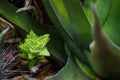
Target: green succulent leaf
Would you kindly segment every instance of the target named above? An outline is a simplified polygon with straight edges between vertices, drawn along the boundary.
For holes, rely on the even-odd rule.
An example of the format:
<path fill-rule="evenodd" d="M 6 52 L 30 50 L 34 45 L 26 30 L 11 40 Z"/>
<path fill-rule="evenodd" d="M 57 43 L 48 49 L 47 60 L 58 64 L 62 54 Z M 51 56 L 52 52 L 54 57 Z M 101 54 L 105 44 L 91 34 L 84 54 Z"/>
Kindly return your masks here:
<path fill-rule="evenodd" d="M 91 26 L 88 20 L 87 19 L 87 18 L 82 7 L 82 5 L 81 5 L 79 0 L 75 0 L 73 3 L 72 0 L 68 1 L 69 0 L 43 0 L 43 2 L 48 14 L 53 22 L 56 26 L 55 26 L 67 44 L 74 53 L 74 55 L 76 55 L 80 59 L 85 62 L 87 62 L 86 58 L 85 57 L 84 53 L 82 54 L 80 53 L 82 53 L 80 49 L 81 47 L 88 48 L 88 46 L 92 39 L 91 34 Z M 75 5 L 71 4 L 74 3 Z"/>
<path fill-rule="evenodd" d="M 44 80 L 92 80 L 92 79 L 85 75 L 84 72 L 81 71 L 81 70 L 76 64 L 73 57 L 69 57 L 66 65 L 64 65 L 66 66 L 62 68 L 55 76 L 48 77 Z"/>
<path fill-rule="evenodd" d="M 50 56 L 50 55 L 47 49 L 46 48 L 42 48 L 44 49 L 41 49 L 41 52 L 37 55 L 42 56 Z"/>
<path fill-rule="evenodd" d="M 74 44 L 77 43 L 73 40 L 73 36 L 71 34 L 68 33 L 68 31 L 66 29 L 64 29 L 63 25 L 61 23 L 58 19 L 55 13 L 56 11 L 54 13 L 53 8 L 51 7 L 49 0 L 43 0 L 44 6 L 45 6 L 46 10 L 51 20 L 52 20 L 53 23 L 56 25 L 55 27 L 56 27 L 59 32 L 66 43 L 67 43 L 68 46 L 70 46 L 70 49 L 75 52 L 75 55 L 79 57 L 79 59 L 81 59 L 81 60 L 86 62 L 86 59 L 84 54 L 80 54 L 81 53 L 80 46 L 78 46 L 78 44 Z M 66 11 L 65 12 L 63 11 L 62 15 L 63 14 L 63 16 L 60 17 L 63 17 L 64 16 L 64 18 L 65 20 L 64 21 L 67 20 L 66 24 L 69 24 L 69 17 L 66 17 L 66 16 L 69 16 L 67 15 Z M 58 5 L 58 2 L 61 2 L 61 0 L 56 0 L 56 1 L 54 0 L 53 1 L 57 2 Z M 59 5 L 61 5 L 62 7 L 64 7 L 63 3 L 62 3 L 61 4 L 59 3 Z M 62 12 L 62 9 L 61 9 L 61 12 Z M 63 13 L 65 13 L 65 15 Z M 61 8 L 58 6 L 58 7 Z M 65 10 L 65 8 L 64 9 Z M 52 4 L 52 3 L 51 3 Z M 57 5 L 56 5 L 57 6 Z M 58 13 L 59 14 L 59 13 Z"/>
<path fill-rule="evenodd" d="M 112 0 L 97 0 L 95 4 L 97 15 L 98 13 L 99 22 L 100 20 L 101 25 L 104 25 L 110 13 L 111 6 L 112 2 Z"/>
<path fill-rule="evenodd" d="M 90 2 L 93 1 L 96 9 L 97 15 L 98 13 L 99 20 L 101 25 L 104 25 L 110 13 L 111 6 L 112 2 L 112 0 L 85 0 L 84 5 L 84 7 L 83 5 L 87 18 L 88 16 L 89 21 L 91 24 L 91 25 L 95 24 L 93 22 L 92 16 L 91 18 L 92 14 L 92 13 L 89 7 L 90 6 Z M 87 4 L 87 8 L 86 6 Z"/>
<path fill-rule="evenodd" d="M 96 13 L 95 8 L 92 3 L 91 5 L 91 9 L 93 13 L 94 17 L 94 21 L 95 23 L 92 31 L 94 40 L 91 44 L 90 46 L 91 54 L 86 54 L 89 55 L 88 58 L 91 66 L 96 74 L 101 77 L 105 79 L 109 79 L 116 80 L 116 77 L 117 79 L 120 75 L 120 62 L 119 64 L 120 60 L 120 48 L 110 40 L 110 38 L 102 31 L 100 23 L 98 17 Z"/>
<path fill-rule="evenodd" d="M 80 0 L 73 0 L 75 1 L 71 0 L 49 0 L 50 3 L 53 9 L 53 10 L 55 13 L 63 28 L 75 43 L 77 43 L 78 46 L 81 46 L 85 48 L 88 48 L 88 46 L 92 39 L 90 32 L 91 30 L 91 26 L 84 12 L 81 3 L 80 5 Z M 82 37 L 83 36 L 85 37 Z"/>
<path fill-rule="evenodd" d="M 29 35 L 27 35 L 27 39 L 36 39 L 37 37 L 37 35 L 31 30 Z"/>
<path fill-rule="evenodd" d="M 97 3 L 95 2 L 99 0 L 84 0 L 83 1 L 83 6 L 88 8 L 90 3 L 90 1 L 93 1 L 95 3 Z"/>
<path fill-rule="evenodd" d="M 32 59 L 38 56 L 50 56 L 50 54 L 49 53 L 45 47 L 48 42 L 50 39 L 49 38 L 49 34 L 46 34 L 40 37 L 39 37 L 32 31 L 31 30 L 29 35 L 27 35 L 27 38 L 26 38 L 24 43 L 23 44 L 19 44 L 21 45 L 19 46 L 22 52 L 23 49 L 23 52 L 26 52 L 22 54 L 25 54 L 21 56 L 24 56 L 26 53 L 28 55 L 28 59 Z"/>
<path fill-rule="evenodd" d="M 75 61 L 81 70 L 88 76 L 92 79 L 95 80 L 96 79 L 96 75 L 93 71 L 89 66 L 89 65 L 86 64 L 82 62 L 76 57 L 75 56 Z"/>
<path fill-rule="evenodd" d="M 50 54 L 48 50 L 45 48 L 47 47 L 45 47 L 50 39 L 49 36 L 49 34 L 45 34 L 45 35 L 38 37 L 40 36 L 38 36 L 31 30 L 29 35 L 27 35 L 27 38 L 26 38 L 24 43 L 23 44 L 21 43 L 19 47 L 20 48 L 22 53 L 21 56 L 23 58 L 29 61 L 29 66 L 30 68 L 33 67 L 36 62 L 44 62 L 45 60 L 45 56 L 50 56 Z"/>
<path fill-rule="evenodd" d="M 120 6 L 119 2 L 120 4 L 120 0 L 112 0 L 111 3 L 111 7 L 110 8 L 108 17 L 106 22 L 103 28 L 103 29 L 113 42 L 119 46 L 120 46 L 120 44 L 119 35 L 118 35 L 120 31 L 119 32 L 120 28 L 120 18 L 119 17 L 120 11 L 119 4 Z"/>

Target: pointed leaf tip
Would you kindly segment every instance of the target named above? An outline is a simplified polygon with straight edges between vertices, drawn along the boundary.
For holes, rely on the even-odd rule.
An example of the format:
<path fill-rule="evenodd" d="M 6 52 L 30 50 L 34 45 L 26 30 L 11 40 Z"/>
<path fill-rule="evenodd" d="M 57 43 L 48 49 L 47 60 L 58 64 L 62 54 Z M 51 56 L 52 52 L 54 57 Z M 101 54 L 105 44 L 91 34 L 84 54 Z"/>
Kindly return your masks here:
<path fill-rule="evenodd" d="M 94 25 L 93 29 L 92 33 L 93 31 L 93 35 L 94 41 L 91 43 L 90 47 L 91 53 L 92 53 L 90 57 L 88 58 L 91 66 L 98 76 L 111 79 L 120 76 L 120 48 L 111 41 L 107 35 L 104 35 L 106 34 L 102 31 L 99 21 L 97 14 L 95 10 L 95 8 L 93 4 L 90 5 L 92 6 L 90 6 L 93 13 L 94 21 L 95 22 Z"/>

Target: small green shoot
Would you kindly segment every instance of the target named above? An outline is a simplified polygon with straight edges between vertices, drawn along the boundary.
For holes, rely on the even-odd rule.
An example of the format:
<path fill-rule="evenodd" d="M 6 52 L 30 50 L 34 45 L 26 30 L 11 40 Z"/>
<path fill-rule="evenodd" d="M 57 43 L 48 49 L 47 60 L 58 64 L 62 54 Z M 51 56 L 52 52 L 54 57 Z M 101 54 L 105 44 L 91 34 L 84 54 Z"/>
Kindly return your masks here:
<path fill-rule="evenodd" d="M 44 62 L 45 60 L 45 56 L 50 56 L 50 54 L 46 48 L 47 47 L 45 47 L 49 40 L 50 40 L 49 35 L 50 34 L 45 34 L 45 35 L 38 37 L 40 36 L 38 36 L 31 30 L 29 35 L 27 35 L 27 38 L 26 38 L 24 43 L 21 43 L 19 47 L 21 51 L 22 52 L 21 57 L 29 61 L 29 67 L 33 67 L 34 66 L 36 62 Z"/>

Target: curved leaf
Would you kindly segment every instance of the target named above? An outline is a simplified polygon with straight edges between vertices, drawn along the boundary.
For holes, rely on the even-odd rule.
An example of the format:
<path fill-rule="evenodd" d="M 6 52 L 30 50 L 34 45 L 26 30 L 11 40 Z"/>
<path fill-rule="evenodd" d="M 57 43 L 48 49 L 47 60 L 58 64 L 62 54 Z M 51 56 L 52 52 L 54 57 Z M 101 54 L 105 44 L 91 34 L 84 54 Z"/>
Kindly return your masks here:
<path fill-rule="evenodd" d="M 120 0 L 112 0 L 112 3 L 111 1 L 112 5 L 111 6 L 109 15 L 105 24 L 103 28 L 103 29 L 113 42 L 115 42 L 115 45 L 116 43 L 119 47 L 120 45 L 119 35 L 120 29 L 120 11 L 119 4 L 120 6 L 119 2 L 120 4 Z"/>
<path fill-rule="evenodd" d="M 96 9 L 100 23 L 103 25 L 105 23 L 108 16 L 109 15 L 112 2 L 112 0 L 97 0 L 97 2 L 95 4 Z"/>
<path fill-rule="evenodd" d="M 93 71 L 89 66 L 82 62 L 76 57 L 74 57 L 75 59 L 75 61 L 79 67 L 86 75 L 90 77 L 90 78 L 95 80 L 96 79 L 96 75 Z"/>
<path fill-rule="evenodd" d="M 73 38 L 71 36 L 68 32 L 69 31 L 66 31 L 58 19 L 56 15 L 50 5 L 49 1 L 47 0 L 43 0 L 44 5 L 49 16 L 52 21 L 56 26 L 55 26 L 61 35 L 64 40 L 67 44 L 69 47 L 70 45 L 71 50 L 75 52 L 74 55 L 76 55 L 76 56 L 80 58 L 78 59 L 80 59 L 85 62 L 86 62 L 86 59 L 84 54 L 80 54 L 81 52 L 81 51 L 79 47 L 76 43 L 77 42 L 74 42 Z M 62 7 L 64 7 L 63 4 L 64 3 L 61 3 Z M 59 3 L 59 0 L 55 0 L 58 1 Z M 66 20 L 69 20 L 67 19 L 69 18 L 65 19 Z M 67 13 L 66 14 L 67 16 Z M 63 13 L 63 15 L 64 15 L 64 14 Z M 70 21 L 68 21 L 68 22 L 69 22 Z M 66 22 L 66 24 L 67 24 L 67 23 Z"/>
<path fill-rule="evenodd" d="M 93 12 L 95 24 L 93 28 L 93 35 L 94 41 L 92 42 L 90 46 L 91 54 L 90 54 L 88 59 L 89 59 L 90 64 L 96 74 L 101 77 L 107 80 L 111 79 L 114 80 L 120 76 L 120 47 L 119 47 L 112 42 L 106 35 L 102 30 L 99 22 L 98 17 L 95 10 L 93 5 L 91 5 L 92 10 Z"/>
<path fill-rule="evenodd" d="M 92 38 L 90 32 L 91 34 L 91 27 L 89 22 L 84 12 L 80 3 L 80 0 L 73 0 L 75 1 L 71 0 L 49 0 L 52 7 L 58 19 L 62 25 L 63 28 L 68 34 L 76 44 L 80 47 L 88 48 L 89 43 L 91 42 Z"/>
<path fill-rule="evenodd" d="M 80 69 L 76 64 L 74 60 L 73 61 L 73 57 L 69 57 L 68 60 L 68 61 L 65 67 L 64 67 L 54 76 L 48 77 L 44 80 L 92 80 L 92 79 L 86 76 Z"/>

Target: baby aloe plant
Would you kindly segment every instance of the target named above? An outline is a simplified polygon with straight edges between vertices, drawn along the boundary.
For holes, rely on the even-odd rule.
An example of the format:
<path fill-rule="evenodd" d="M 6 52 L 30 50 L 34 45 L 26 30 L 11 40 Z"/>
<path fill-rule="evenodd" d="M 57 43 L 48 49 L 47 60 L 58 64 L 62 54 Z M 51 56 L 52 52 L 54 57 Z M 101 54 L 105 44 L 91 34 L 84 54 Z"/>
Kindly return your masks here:
<path fill-rule="evenodd" d="M 45 60 L 45 56 L 50 56 L 50 54 L 45 46 L 46 46 L 46 45 L 50 39 L 49 38 L 49 34 L 45 34 L 45 35 L 38 37 L 40 36 L 38 36 L 31 30 L 29 35 L 27 35 L 27 38 L 26 38 L 24 43 L 21 43 L 19 47 L 22 53 L 21 52 L 21 57 L 29 61 L 29 66 L 30 68 L 36 65 L 34 64 L 37 62 L 45 62 L 46 58 Z"/>

